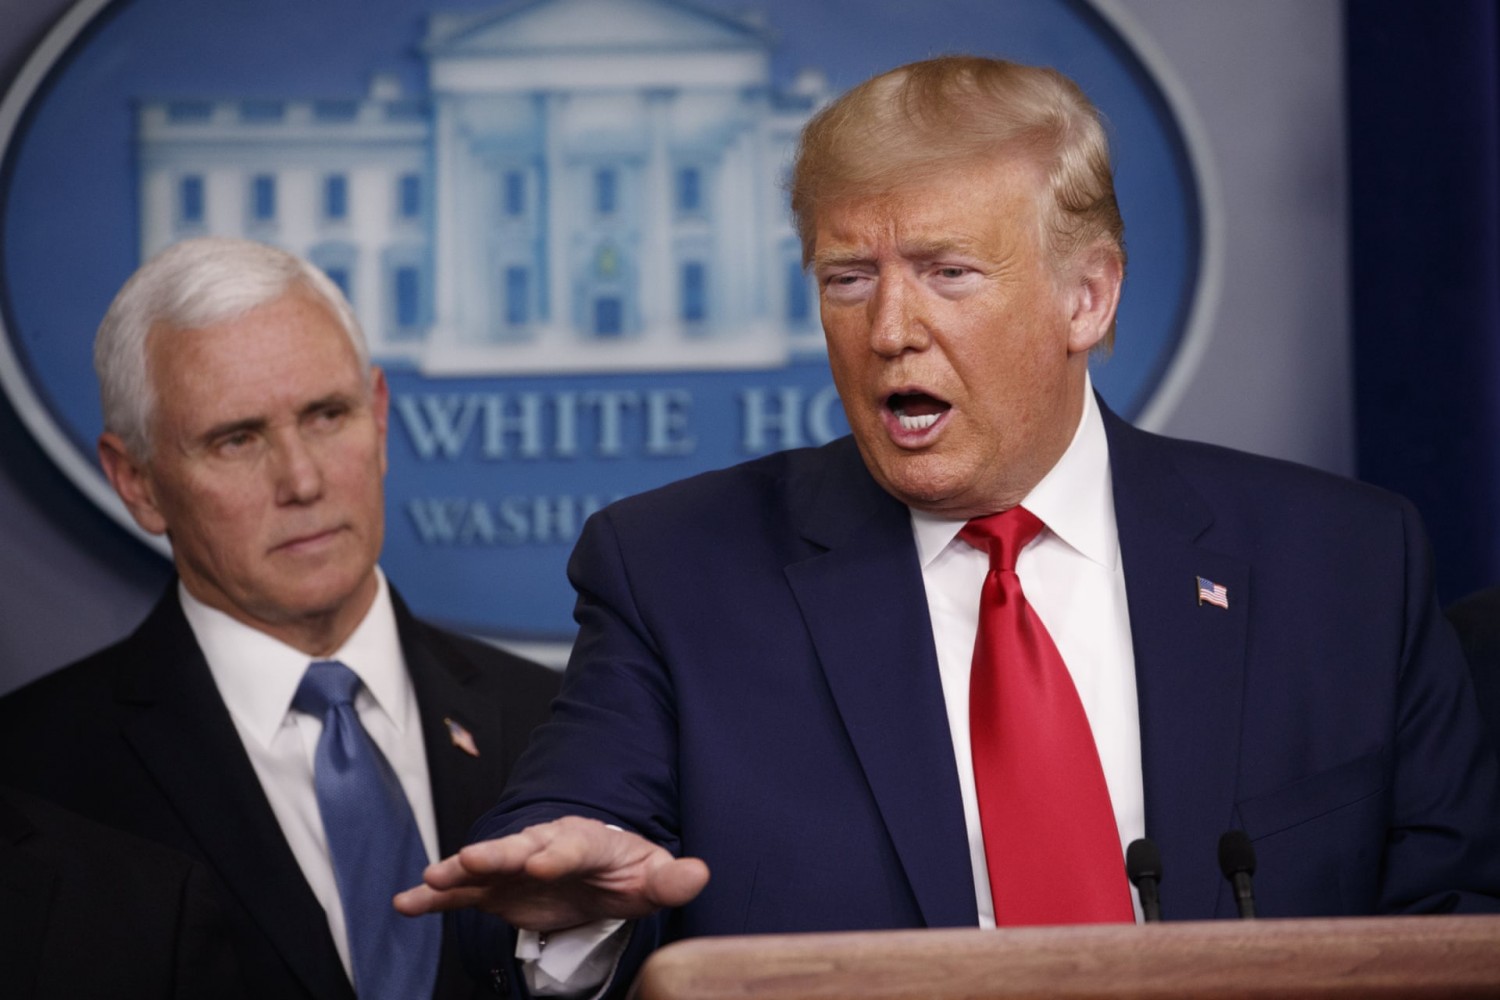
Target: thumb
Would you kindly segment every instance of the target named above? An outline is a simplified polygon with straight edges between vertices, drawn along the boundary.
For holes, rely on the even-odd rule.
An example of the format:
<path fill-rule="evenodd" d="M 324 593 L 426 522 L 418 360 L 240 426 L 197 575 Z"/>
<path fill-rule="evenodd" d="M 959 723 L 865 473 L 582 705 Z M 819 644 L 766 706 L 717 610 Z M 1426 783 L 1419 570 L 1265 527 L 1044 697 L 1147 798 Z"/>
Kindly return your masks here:
<path fill-rule="evenodd" d="M 707 865 L 698 858 L 683 858 L 670 860 L 654 868 L 647 877 L 646 894 L 656 906 L 664 908 L 679 907 L 693 900 L 702 890 L 708 882 L 710 875 Z"/>

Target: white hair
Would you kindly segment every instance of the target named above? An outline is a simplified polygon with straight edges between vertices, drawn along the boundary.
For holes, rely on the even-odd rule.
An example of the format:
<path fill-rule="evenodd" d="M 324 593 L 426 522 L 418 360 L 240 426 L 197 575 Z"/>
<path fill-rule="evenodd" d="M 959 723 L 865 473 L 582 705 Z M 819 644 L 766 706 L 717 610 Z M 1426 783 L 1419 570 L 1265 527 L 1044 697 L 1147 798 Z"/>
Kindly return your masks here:
<path fill-rule="evenodd" d="M 150 455 L 152 444 L 149 428 L 156 400 L 148 366 L 147 343 L 151 335 L 163 336 L 231 321 L 294 290 L 306 290 L 328 307 L 346 333 L 367 378 L 371 363 L 364 335 L 343 292 L 327 275 L 313 264 L 289 252 L 250 240 L 209 237 L 184 240 L 158 253 L 138 269 L 115 296 L 96 334 L 93 363 L 100 386 L 105 430 L 121 436 L 131 454 L 141 461 Z"/>

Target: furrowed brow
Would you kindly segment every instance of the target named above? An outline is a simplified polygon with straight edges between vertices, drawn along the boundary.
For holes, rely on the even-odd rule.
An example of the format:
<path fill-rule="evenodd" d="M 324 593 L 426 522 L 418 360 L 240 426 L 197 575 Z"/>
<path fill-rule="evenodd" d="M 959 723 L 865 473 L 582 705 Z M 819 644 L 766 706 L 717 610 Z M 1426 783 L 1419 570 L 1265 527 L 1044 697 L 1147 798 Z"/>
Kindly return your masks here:
<path fill-rule="evenodd" d="M 980 244 L 975 241 L 961 238 L 943 238 L 906 241 L 901 244 L 900 249 L 902 256 L 910 260 L 930 260 L 951 255 L 959 255 L 969 257 L 983 257 Z"/>

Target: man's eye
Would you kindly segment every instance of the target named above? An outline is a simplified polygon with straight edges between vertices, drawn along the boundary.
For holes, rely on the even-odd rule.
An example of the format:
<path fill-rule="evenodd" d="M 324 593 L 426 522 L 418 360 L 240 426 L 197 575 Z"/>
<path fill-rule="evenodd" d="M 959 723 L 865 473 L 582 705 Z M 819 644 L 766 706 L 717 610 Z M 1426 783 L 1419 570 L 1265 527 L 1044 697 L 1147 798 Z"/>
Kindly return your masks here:
<path fill-rule="evenodd" d="M 825 279 L 825 285 L 831 289 L 851 289 L 856 288 L 864 284 L 869 280 L 869 276 L 858 272 L 844 272 L 831 275 Z"/>
<path fill-rule="evenodd" d="M 246 449 L 251 443 L 254 437 L 248 432 L 237 432 L 220 436 L 214 443 L 214 449 L 218 452 L 224 454 L 231 454 Z"/>
<path fill-rule="evenodd" d="M 969 273 L 969 269 L 961 266 L 949 266 L 936 269 L 938 276 L 943 278 L 954 279 L 961 278 Z"/>

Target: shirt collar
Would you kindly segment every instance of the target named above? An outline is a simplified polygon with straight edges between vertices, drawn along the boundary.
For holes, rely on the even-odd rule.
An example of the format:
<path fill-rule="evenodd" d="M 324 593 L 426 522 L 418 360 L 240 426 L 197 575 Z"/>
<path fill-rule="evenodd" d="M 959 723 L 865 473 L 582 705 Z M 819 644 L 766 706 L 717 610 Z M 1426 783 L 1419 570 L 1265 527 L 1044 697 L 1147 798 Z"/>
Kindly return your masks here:
<path fill-rule="evenodd" d="M 179 581 L 178 592 L 185 616 L 204 655 L 222 698 L 239 725 L 263 745 L 269 745 L 290 711 L 291 702 L 312 657 L 195 599 Z M 359 699 L 370 697 L 400 731 L 407 717 L 412 692 L 405 676 L 395 616 L 386 579 L 377 566 L 378 591 L 369 611 L 343 645 L 326 659 L 336 659 L 352 669 L 365 685 Z"/>
<path fill-rule="evenodd" d="M 1118 534 L 1114 512 L 1107 440 L 1090 379 L 1086 376 L 1083 411 L 1072 441 L 1057 462 L 1021 503 L 1045 523 L 1054 535 L 1092 561 L 1112 570 L 1118 558 Z M 910 514 L 920 562 L 924 569 L 952 542 L 966 521 L 946 518 L 911 508 Z"/>

